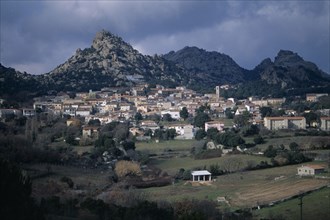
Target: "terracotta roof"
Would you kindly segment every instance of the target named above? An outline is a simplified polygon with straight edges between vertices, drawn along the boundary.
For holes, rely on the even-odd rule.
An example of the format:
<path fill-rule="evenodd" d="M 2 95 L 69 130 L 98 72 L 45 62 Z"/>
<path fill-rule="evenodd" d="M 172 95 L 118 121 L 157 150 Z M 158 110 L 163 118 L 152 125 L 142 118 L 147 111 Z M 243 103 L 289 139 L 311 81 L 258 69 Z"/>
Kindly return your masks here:
<path fill-rule="evenodd" d="M 294 120 L 300 120 L 305 118 L 303 117 L 265 117 L 265 119 L 274 120 L 282 120 L 286 119 L 291 120 L 289 119 Z"/>
<path fill-rule="evenodd" d="M 325 169 L 325 167 L 321 165 L 318 165 L 314 164 L 312 165 L 304 165 L 301 167 L 308 167 L 314 169 Z"/>

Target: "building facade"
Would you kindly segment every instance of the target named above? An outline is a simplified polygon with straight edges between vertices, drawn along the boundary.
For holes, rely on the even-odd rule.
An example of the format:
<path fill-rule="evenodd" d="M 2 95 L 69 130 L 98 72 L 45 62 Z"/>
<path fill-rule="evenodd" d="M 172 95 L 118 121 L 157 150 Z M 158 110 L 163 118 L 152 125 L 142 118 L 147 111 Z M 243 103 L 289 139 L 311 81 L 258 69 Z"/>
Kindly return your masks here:
<path fill-rule="evenodd" d="M 317 165 L 302 165 L 302 166 L 297 168 L 298 174 L 300 176 L 312 176 L 318 174 L 323 173 L 325 169 L 323 166 Z"/>
<path fill-rule="evenodd" d="M 320 120 L 321 120 L 321 124 L 320 129 L 326 131 L 330 131 L 330 117 L 321 117 Z"/>
<path fill-rule="evenodd" d="M 264 125 L 267 129 L 271 130 L 286 129 L 305 129 L 306 127 L 306 119 L 303 117 L 265 117 L 264 120 Z"/>

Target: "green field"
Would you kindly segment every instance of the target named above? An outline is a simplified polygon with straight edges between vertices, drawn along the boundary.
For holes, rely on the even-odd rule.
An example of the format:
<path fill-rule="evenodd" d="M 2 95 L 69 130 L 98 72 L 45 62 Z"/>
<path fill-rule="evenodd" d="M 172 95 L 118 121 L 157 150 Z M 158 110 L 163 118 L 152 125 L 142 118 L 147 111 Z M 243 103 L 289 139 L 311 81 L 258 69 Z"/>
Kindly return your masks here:
<path fill-rule="evenodd" d="M 297 170 L 297 165 L 290 166 L 280 167 L 255 171 L 241 172 L 219 176 L 214 181 L 207 185 L 194 185 L 189 181 L 181 181 L 168 186 L 155 188 L 141 189 L 139 190 L 149 195 L 150 200 L 164 200 L 172 202 L 185 198 L 205 199 L 216 200 L 217 197 L 225 197 L 229 203 L 231 209 L 258 206 L 256 205 L 267 204 L 297 195 L 302 192 L 305 192 L 319 188 L 328 184 L 328 180 L 315 179 L 311 178 L 301 178 L 296 176 Z M 220 208 L 224 204 L 219 204 Z"/>
<path fill-rule="evenodd" d="M 330 219 L 330 188 L 327 187 L 309 194 L 303 197 L 303 219 L 312 219 L 323 220 Z M 300 219 L 300 206 L 298 205 L 300 201 L 297 197 L 296 199 L 289 200 L 271 207 L 258 210 L 254 211 L 254 219 L 270 218 L 268 219 L 282 217 L 285 219 L 289 219 L 296 220 Z"/>
<path fill-rule="evenodd" d="M 199 143 L 199 141 L 197 141 L 193 139 L 194 140 L 175 140 L 165 141 L 161 141 L 157 144 L 154 140 L 147 142 L 137 142 L 136 145 L 136 150 L 139 151 L 146 151 L 152 154 L 158 154 L 168 150 L 177 151 L 190 151 L 193 146 Z"/>
<path fill-rule="evenodd" d="M 310 149 L 313 145 L 317 147 L 324 144 L 330 143 L 330 137 L 328 136 L 322 136 L 324 137 L 316 136 L 291 136 L 287 137 L 269 138 L 265 138 L 265 143 L 260 145 L 257 145 L 257 147 L 262 149 L 266 149 L 269 145 L 278 146 L 282 144 L 288 147 L 290 143 L 295 142 L 304 149 Z M 253 141 L 247 140 L 247 142 L 251 142 Z"/>
<path fill-rule="evenodd" d="M 205 166 L 207 170 L 211 164 L 218 164 L 220 167 L 220 169 L 235 171 L 240 170 L 247 167 L 248 163 L 257 164 L 261 161 L 265 161 L 270 162 L 270 159 L 262 156 L 244 155 L 225 155 L 225 156 L 214 158 L 197 160 L 191 157 L 177 157 L 162 159 L 159 158 L 151 160 L 150 165 L 153 165 L 167 172 L 168 174 L 173 175 L 181 168 L 193 170 L 191 169 L 204 169 Z"/>

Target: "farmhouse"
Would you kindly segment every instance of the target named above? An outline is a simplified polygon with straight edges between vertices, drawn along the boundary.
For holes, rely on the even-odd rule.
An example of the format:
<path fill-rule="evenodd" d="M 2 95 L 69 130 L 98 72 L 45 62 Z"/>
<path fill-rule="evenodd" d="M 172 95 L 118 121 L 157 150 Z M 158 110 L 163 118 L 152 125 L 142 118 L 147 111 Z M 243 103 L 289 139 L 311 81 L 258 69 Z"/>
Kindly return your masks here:
<path fill-rule="evenodd" d="M 211 173 L 209 171 L 205 170 L 200 170 L 198 171 L 192 171 L 192 181 L 211 181 Z"/>
<path fill-rule="evenodd" d="M 323 166 L 317 165 L 302 165 L 302 166 L 297 168 L 298 170 L 298 175 L 303 176 L 311 176 L 316 174 L 323 173 L 325 169 Z"/>

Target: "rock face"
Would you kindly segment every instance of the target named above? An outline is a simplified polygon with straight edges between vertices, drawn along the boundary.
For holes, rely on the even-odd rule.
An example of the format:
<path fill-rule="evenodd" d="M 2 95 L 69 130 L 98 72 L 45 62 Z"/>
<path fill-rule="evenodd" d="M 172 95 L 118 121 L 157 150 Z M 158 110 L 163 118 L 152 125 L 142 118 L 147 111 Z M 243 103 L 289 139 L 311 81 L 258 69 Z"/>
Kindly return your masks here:
<path fill-rule="evenodd" d="M 121 38 L 103 30 L 97 33 L 92 43 L 92 46 L 83 50 L 79 49 L 76 52 L 71 58 L 63 64 L 59 66 L 49 73 L 45 75 L 45 81 L 50 85 L 57 85 L 54 87 L 66 90 L 73 88 L 78 91 L 86 89 L 86 84 L 91 89 L 99 89 L 103 87 L 116 86 L 130 86 L 138 81 L 143 81 L 159 83 L 163 82 L 172 83 L 176 85 L 183 83 L 184 77 L 183 70 L 177 67 L 173 64 L 158 56 L 151 57 L 142 55 L 130 45 L 122 40 Z"/>
<path fill-rule="evenodd" d="M 199 83 L 203 82 L 206 85 L 210 85 L 214 86 L 220 84 L 234 84 L 246 81 L 245 80 L 245 77 L 248 72 L 244 69 L 239 66 L 232 58 L 227 55 L 216 52 L 208 52 L 202 49 L 195 47 L 186 47 L 176 52 L 172 51 L 167 54 L 163 55 L 164 58 L 173 62 L 185 69 L 191 74 L 191 77 L 197 78 Z"/>
<path fill-rule="evenodd" d="M 326 74 L 319 69 L 314 63 L 306 61 L 296 53 L 290 51 L 284 50 L 280 50 L 273 63 L 269 58 L 261 62 L 253 71 L 259 75 L 260 75 L 261 80 L 265 81 L 269 84 L 281 84 L 282 88 L 290 86 L 308 86 L 314 84 L 321 83 L 319 82 L 329 83 L 329 79 Z"/>

